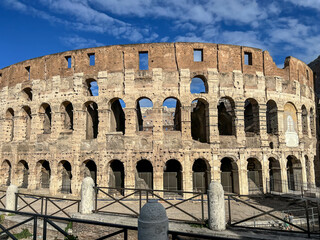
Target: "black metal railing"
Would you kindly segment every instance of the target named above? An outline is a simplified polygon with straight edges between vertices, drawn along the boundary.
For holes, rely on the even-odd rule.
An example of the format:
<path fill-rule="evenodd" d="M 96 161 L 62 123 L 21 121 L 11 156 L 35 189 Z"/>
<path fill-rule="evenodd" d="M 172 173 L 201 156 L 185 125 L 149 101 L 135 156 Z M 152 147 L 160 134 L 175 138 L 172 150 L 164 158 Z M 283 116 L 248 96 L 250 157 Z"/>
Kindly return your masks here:
<path fill-rule="evenodd" d="M 2 190 L 0 190 L 0 206 L 5 208 L 5 204 L 4 200 L 6 196 L 6 191 Z"/>
<path fill-rule="evenodd" d="M 76 199 L 58 198 L 59 197 L 44 196 L 29 194 L 20 193 L 16 193 L 16 211 L 22 211 L 27 212 L 29 211 L 36 214 L 42 214 L 52 216 L 59 214 L 65 217 L 71 218 L 70 213 L 67 212 L 68 209 L 72 212 L 79 212 L 80 206 L 80 200 Z M 71 209 L 73 207 L 77 209 L 71 210 Z"/>
<path fill-rule="evenodd" d="M 150 199 L 157 199 L 163 204 L 167 212 L 169 220 L 203 224 L 206 222 L 207 216 L 207 205 L 206 203 L 207 195 L 201 192 L 197 192 L 175 191 L 145 189 L 118 188 L 103 187 L 95 187 L 96 191 L 95 209 L 94 212 L 99 213 L 108 213 L 138 217 L 142 206 Z M 181 205 L 192 201 L 197 202 L 197 206 L 193 205 L 191 210 L 190 207 L 185 208 Z M 115 206 L 115 204 L 119 204 L 126 211 L 119 211 L 117 206 L 115 211 L 110 211 L 110 206 Z M 163 196 L 176 196 L 176 198 L 168 198 Z M 170 210 L 175 211 L 176 214 L 170 213 Z M 108 202 L 104 204 L 98 204 L 104 201 Z M 183 199 L 180 197 L 190 195 Z M 114 193 L 118 191 L 118 195 Z M 99 194 L 102 198 L 98 198 Z M 119 193 L 126 193 L 123 195 Z M 198 207 L 197 210 L 193 208 Z"/>

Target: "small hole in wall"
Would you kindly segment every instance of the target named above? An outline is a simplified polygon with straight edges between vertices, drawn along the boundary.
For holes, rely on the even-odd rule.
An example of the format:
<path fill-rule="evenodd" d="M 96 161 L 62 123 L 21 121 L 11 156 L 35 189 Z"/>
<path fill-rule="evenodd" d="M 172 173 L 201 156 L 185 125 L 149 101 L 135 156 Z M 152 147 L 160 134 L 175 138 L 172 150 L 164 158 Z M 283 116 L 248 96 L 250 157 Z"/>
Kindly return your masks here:
<path fill-rule="evenodd" d="M 269 145 L 272 150 L 274 147 L 274 146 L 273 142 L 270 142 Z"/>
<path fill-rule="evenodd" d="M 245 51 L 244 56 L 245 65 L 252 65 L 252 53 L 250 52 L 246 52 Z"/>
<path fill-rule="evenodd" d="M 65 57 L 67 62 L 67 67 L 70 68 L 71 68 L 72 62 L 71 56 L 67 56 Z"/>

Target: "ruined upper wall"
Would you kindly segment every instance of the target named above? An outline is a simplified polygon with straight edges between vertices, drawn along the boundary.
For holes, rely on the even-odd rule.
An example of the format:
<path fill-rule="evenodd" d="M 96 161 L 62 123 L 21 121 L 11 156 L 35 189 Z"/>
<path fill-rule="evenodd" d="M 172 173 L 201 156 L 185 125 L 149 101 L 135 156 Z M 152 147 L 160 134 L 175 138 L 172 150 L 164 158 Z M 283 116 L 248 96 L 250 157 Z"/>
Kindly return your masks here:
<path fill-rule="evenodd" d="M 66 77 L 71 76 L 75 73 L 83 73 L 86 75 L 96 75 L 99 71 L 118 72 L 124 72 L 125 69 L 132 69 L 139 72 L 139 52 L 148 52 L 149 60 L 149 69 L 144 71 L 151 72 L 155 68 L 161 68 L 165 71 L 175 71 L 188 68 L 193 76 L 206 73 L 208 68 L 215 68 L 222 73 L 227 73 L 235 70 L 243 72 L 245 74 L 253 74 L 260 72 L 267 76 L 278 76 L 287 81 L 296 81 L 313 88 L 313 74 L 311 69 L 304 63 L 296 58 L 290 57 L 286 58 L 284 70 L 276 66 L 268 52 L 259 49 L 239 46 L 207 43 L 150 43 L 148 44 L 122 45 L 108 46 L 70 51 L 49 55 L 21 62 L 7 67 L 0 70 L 0 88 L 7 86 L 13 86 L 19 83 L 23 83 L 27 86 L 30 81 L 39 79 L 44 80 L 50 79 L 55 76 Z M 199 62 L 194 62 L 193 55 L 193 49 L 201 49 L 203 52 L 203 61 Z M 89 55 L 95 53 L 95 66 L 89 66 Z M 251 55 L 252 65 L 246 65 L 245 63 L 245 53 Z M 72 60 L 72 67 L 68 69 L 68 63 L 66 57 L 70 56 Z M 30 66 L 30 80 L 27 69 Z"/>

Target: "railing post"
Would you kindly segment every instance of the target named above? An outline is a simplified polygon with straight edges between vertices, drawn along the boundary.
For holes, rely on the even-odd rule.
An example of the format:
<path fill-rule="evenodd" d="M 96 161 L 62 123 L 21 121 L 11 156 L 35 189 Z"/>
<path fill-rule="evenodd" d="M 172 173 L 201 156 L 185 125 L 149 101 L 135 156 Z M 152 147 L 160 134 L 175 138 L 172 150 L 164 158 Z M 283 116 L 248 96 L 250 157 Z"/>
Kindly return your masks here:
<path fill-rule="evenodd" d="M 7 188 L 6 195 L 6 210 L 10 210 L 15 211 L 17 210 L 17 200 L 18 188 L 16 185 L 11 185 Z"/>
<path fill-rule="evenodd" d="M 33 240 L 36 240 L 37 238 L 37 217 L 35 214 L 34 218 L 34 222 L 33 225 L 34 223 L 33 228 Z"/>
<path fill-rule="evenodd" d="M 41 197 L 41 214 L 43 214 L 43 197 Z"/>
<path fill-rule="evenodd" d="M 87 177 L 82 181 L 81 190 L 81 203 L 80 210 L 81 214 L 91 214 L 95 208 L 95 190 L 94 186 L 95 186 L 93 179 L 91 177 Z"/>
<path fill-rule="evenodd" d="M 45 218 L 43 218 L 43 239 L 46 240 L 47 238 L 47 219 Z"/>
<path fill-rule="evenodd" d="M 318 220 L 319 232 L 320 230 L 320 204 L 319 200 L 317 200 L 317 204 L 318 216 Z"/>
<path fill-rule="evenodd" d="M 141 197 L 142 199 L 141 193 L 141 189 L 138 189 L 139 193 L 139 215 L 141 211 L 141 199 L 142 201 Z"/>
<path fill-rule="evenodd" d="M 204 222 L 204 199 L 203 195 L 205 194 L 201 193 L 201 204 L 202 218 L 202 222 Z"/>
<path fill-rule="evenodd" d="M 48 200 L 46 196 L 45 201 L 45 215 L 47 215 L 47 210 Z"/>
<path fill-rule="evenodd" d="M 310 224 L 309 220 L 308 205 L 308 200 L 305 200 L 305 207 L 306 211 L 307 225 L 308 236 L 310 239 Z"/>
<path fill-rule="evenodd" d="M 231 219 L 231 206 L 230 195 L 228 195 L 228 213 L 229 217 L 228 221 L 228 225 L 231 225 L 232 220 Z"/>

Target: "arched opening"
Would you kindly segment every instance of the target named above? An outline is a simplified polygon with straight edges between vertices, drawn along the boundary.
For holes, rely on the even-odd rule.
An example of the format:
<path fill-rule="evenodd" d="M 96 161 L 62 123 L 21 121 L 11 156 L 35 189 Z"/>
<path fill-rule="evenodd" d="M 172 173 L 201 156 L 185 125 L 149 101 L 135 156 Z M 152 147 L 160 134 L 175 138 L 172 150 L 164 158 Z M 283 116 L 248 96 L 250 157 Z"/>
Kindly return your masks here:
<path fill-rule="evenodd" d="M 192 78 L 190 86 L 190 92 L 193 94 L 208 93 L 208 86 L 206 78 L 203 76 L 197 76 L 193 78 Z"/>
<path fill-rule="evenodd" d="M 236 135 L 235 117 L 235 113 L 234 111 L 235 107 L 235 103 L 232 99 L 227 97 L 224 97 L 219 100 L 218 105 L 218 123 L 219 135 Z"/>
<path fill-rule="evenodd" d="M 210 173 L 210 169 L 209 165 L 206 160 L 201 159 L 197 159 L 193 164 L 192 170 L 193 172 L 193 191 L 197 192 L 201 192 L 206 193 L 211 180 Z"/>
<path fill-rule="evenodd" d="M 269 100 L 267 103 L 266 122 L 267 120 L 267 133 L 272 134 L 278 134 L 278 126 L 277 105 L 274 100 Z"/>
<path fill-rule="evenodd" d="M 124 135 L 125 133 L 125 114 L 123 110 L 125 108 L 125 104 L 123 100 L 118 98 L 116 99 L 111 100 L 111 107 L 110 126 L 110 132 L 122 132 Z"/>
<path fill-rule="evenodd" d="M 72 173 L 71 164 L 67 161 L 64 160 L 59 163 L 59 171 L 61 175 L 61 184 L 60 191 L 61 193 L 70 194 L 72 193 L 71 185 L 72 177 Z"/>
<path fill-rule="evenodd" d="M 163 194 L 168 195 L 175 195 L 176 193 L 181 194 L 183 193 L 179 192 L 182 190 L 182 167 L 179 161 L 175 160 L 176 159 L 172 159 L 167 161 L 164 168 L 163 179 L 163 189 L 166 191 L 172 191 L 170 192 L 166 192 Z"/>
<path fill-rule="evenodd" d="M 28 140 L 30 139 L 31 133 L 31 122 L 32 118 L 31 111 L 30 107 L 26 106 L 25 105 L 22 109 L 22 114 L 23 126 L 25 127 L 21 128 L 25 131 L 25 139 Z"/>
<path fill-rule="evenodd" d="M 6 131 L 7 135 L 7 139 L 6 139 L 9 143 L 9 141 L 13 141 L 14 135 L 14 110 L 11 108 L 10 108 L 6 111 L 5 126 Z"/>
<path fill-rule="evenodd" d="M 38 160 L 37 167 L 39 174 L 40 172 L 40 177 L 39 188 L 46 189 L 48 189 L 50 186 L 51 170 L 49 162 L 45 160 L 40 160 L 39 162 Z"/>
<path fill-rule="evenodd" d="M 238 168 L 236 163 L 233 159 L 226 157 L 221 160 L 220 172 L 221 170 L 221 183 L 225 192 L 234 193 L 239 193 L 239 181 Z"/>
<path fill-rule="evenodd" d="M 181 104 L 179 100 L 175 98 L 169 97 L 171 98 L 167 98 L 163 103 L 163 131 L 181 131 Z"/>
<path fill-rule="evenodd" d="M 83 176 L 84 178 L 89 177 L 91 177 L 93 180 L 96 186 L 97 182 L 97 167 L 94 161 L 92 160 L 86 160 L 83 164 Z"/>
<path fill-rule="evenodd" d="M 251 136 L 255 134 L 259 134 L 260 130 L 259 119 L 259 106 L 256 100 L 251 98 L 245 101 L 245 109 L 244 114 L 245 128 L 246 136 Z"/>
<path fill-rule="evenodd" d="M 29 101 L 32 101 L 33 96 L 32 93 L 32 89 L 28 87 L 26 89 L 25 87 L 22 91 L 22 98 Z"/>
<path fill-rule="evenodd" d="M 18 186 L 21 188 L 28 188 L 28 184 L 29 178 L 28 180 L 29 172 L 29 167 L 27 162 L 23 160 L 20 160 L 17 165 L 16 174 L 18 178 Z"/>
<path fill-rule="evenodd" d="M 85 104 L 86 110 L 86 139 L 93 139 L 97 138 L 98 134 L 98 126 L 99 122 L 98 111 L 98 105 L 94 102 L 88 102 Z"/>
<path fill-rule="evenodd" d="M 201 99 L 197 99 L 192 102 L 191 107 L 192 108 L 191 115 L 191 131 L 192 139 L 195 140 L 205 143 L 209 143 L 209 105 L 205 100 Z"/>
<path fill-rule="evenodd" d="M 262 172 L 262 168 L 261 164 L 257 159 L 253 158 L 249 158 L 247 161 L 247 166 L 248 182 L 248 186 L 249 194 L 254 194 L 263 193 L 263 189 Z"/>
<path fill-rule="evenodd" d="M 71 102 L 67 101 L 66 101 L 62 103 L 61 108 L 61 112 L 63 125 L 63 129 L 66 130 L 73 130 L 73 106 Z"/>
<path fill-rule="evenodd" d="M 308 115 L 306 107 L 303 104 L 301 109 L 302 113 L 302 132 L 304 135 L 308 135 Z"/>
<path fill-rule="evenodd" d="M 289 190 L 298 191 L 302 190 L 301 189 L 302 179 L 302 171 L 301 162 L 295 157 L 290 155 L 290 156 L 287 157 L 287 170 L 288 188 Z"/>
<path fill-rule="evenodd" d="M 147 98 L 143 97 L 144 98 L 140 98 L 137 102 L 136 108 L 137 116 L 137 130 L 140 131 L 145 131 L 152 132 L 153 130 L 153 121 L 154 117 L 153 108 L 153 104 L 151 100 Z"/>
<path fill-rule="evenodd" d="M 124 167 L 123 163 L 119 160 L 113 160 L 110 162 L 109 181 L 109 187 L 116 188 L 111 191 L 112 192 L 118 192 L 122 195 L 124 195 Z"/>
<path fill-rule="evenodd" d="M 298 127 L 297 126 L 297 111 L 294 105 L 293 104 L 288 102 L 288 103 L 285 104 L 284 108 L 283 127 L 284 125 L 285 136 L 286 146 L 291 147 L 297 147 L 299 144 L 299 138 L 297 132 Z"/>
<path fill-rule="evenodd" d="M 281 173 L 281 169 L 279 161 L 272 157 L 271 157 L 268 159 L 269 163 L 269 169 L 270 187 L 270 191 L 282 192 L 282 188 Z"/>
<path fill-rule="evenodd" d="M 4 186 L 9 186 L 11 183 L 11 173 L 12 169 L 11 164 L 9 160 L 4 160 L 1 166 L 1 185 Z"/>
<path fill-rule="evenodd" d="M 40 119 L 42 120 L 43 126 L 42 124 L 43 133 L 45 134 L 49 134 L 51 133 L 52 117 L 51 108 L 49 104 L 45 103 L 43 103 L 40 108 Z"/>
<path fill-rule="evenodd" d="M 310 128 L 312 136 L 315 136 L 316 131 L 315 128 L 314 112 L 313 108 L 310 108 Z"/>
<path fill-rule="evenodd" d="M 98 96 L 99 94 L 99 88 L 96 80 L 92 79 L 87 79 L 85 83 L 85 92 L 86 94 L 84 95 L 91 96 Z"/>
<path fill-rule="evenodd" d="M 138 160 L 136 167 L 136 171 L 135 184 L 136 188 L 145 189 L 153 189 L 153 167 L 150 161 L 146 160 L 140 160 L 139 162 Z"/>

